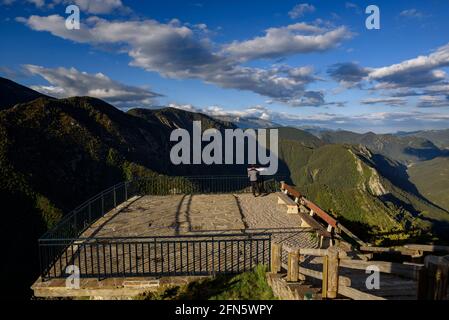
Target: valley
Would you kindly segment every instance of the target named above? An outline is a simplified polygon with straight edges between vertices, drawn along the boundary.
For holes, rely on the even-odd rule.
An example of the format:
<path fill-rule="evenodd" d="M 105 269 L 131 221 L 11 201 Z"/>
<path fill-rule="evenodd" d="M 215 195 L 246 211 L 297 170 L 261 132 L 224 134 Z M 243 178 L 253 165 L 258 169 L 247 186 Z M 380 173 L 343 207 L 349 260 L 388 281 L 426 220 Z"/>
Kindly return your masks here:
<path fill-rule="evenodd" d="M 214 128 L 220 131 L 239 128 L 235 123 L 201 114 L 171 108 L 151 109 L 134 109 L 124 112 L 99 99 L 87 97 L 56 99 L 42 95 L 3 78 L 0 82 L 2 95 L 0 118 L 0 200 L 8 207 L 15 207 L 14 211 L 3 212 L 3 222 L 8 226 L 5 236 L 18 246 L 6 248 L 7 263 L 2 264 L 2 271 L 20 276 L 23 280 L 22 286 L 11 286 L 19 296 L 29 292 L 29 284 L 35 279 L 37 270 L 36 241 L 44 232 L 53 226 L 68 212 L 88 198 L 119 182 L 140 177 L 199 175 L 246 175 L 246 165 L 211 165 L 175 166 L 170 163 L 170 135 L 173 129 L 184 129 L 191 133 L 193 121 L 201 121 L 202 130 Z M 449 163 L 447 151 L 422 137 L 367 134 L 363 135 L 347 132 L 323 133 L 318 137 L 297 128 L 276 127 L 279 131 L 279 174 L 314 202 L 340 220 L 363 240 L 379 245 L 399 244 L 405 241 L 446 243 L 449 227 L 448 177 Z M 36 265 L 28 265 L 30 260 L 36 261 Z"/>

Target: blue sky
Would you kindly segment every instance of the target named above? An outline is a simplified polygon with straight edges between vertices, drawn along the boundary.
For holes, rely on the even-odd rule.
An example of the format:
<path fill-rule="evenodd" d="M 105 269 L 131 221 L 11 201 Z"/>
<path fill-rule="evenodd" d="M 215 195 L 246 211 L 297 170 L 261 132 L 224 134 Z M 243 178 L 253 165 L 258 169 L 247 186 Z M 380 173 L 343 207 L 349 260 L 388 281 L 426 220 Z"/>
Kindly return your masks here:
<path fill-rule="evenodd" d="M 449 1 L 442 1 L 312 1 L 204 1 L 51 0 L 0 0 L 0 74 L 47 94 L 59 97 L 78 95 L 97 96 L 121 108 L 167 105 L 217 116 L 242 117 L 255 117 L 287 125 L 303 125 L 359 131 L 390 132 L 449 128 L 449 79 L 447 75 L 449 63 Z M 81 16 L 81 30 L 68 30 L 65 26 L 65 7 L 70 4 L 79 5 Z M 370 3 L 380 7 L 381 30 L 367 30 L 365 9 Z"/>

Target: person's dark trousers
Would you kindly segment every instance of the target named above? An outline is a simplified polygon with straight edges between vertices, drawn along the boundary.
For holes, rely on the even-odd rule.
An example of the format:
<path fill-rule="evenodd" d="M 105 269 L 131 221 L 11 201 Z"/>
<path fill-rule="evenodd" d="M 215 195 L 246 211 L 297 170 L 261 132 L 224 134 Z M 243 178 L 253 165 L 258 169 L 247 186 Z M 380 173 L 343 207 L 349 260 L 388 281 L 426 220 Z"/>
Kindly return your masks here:
<path fill-rule="evenodd" d="M 264 180 L 264 179 L 260 177 L 259 181 L 258 182 L 259 185 L 258 186 L 259 192 L 262 193 L 266 193 L 265 189 Z"/>
<path fill-rule="evenodd" d="M 260 196 L 260 191 L 258 182 L 256 181 L 251 181 L 251 187 L 253 195 L 256 196 L 256 190 L 257 192 Z"/>

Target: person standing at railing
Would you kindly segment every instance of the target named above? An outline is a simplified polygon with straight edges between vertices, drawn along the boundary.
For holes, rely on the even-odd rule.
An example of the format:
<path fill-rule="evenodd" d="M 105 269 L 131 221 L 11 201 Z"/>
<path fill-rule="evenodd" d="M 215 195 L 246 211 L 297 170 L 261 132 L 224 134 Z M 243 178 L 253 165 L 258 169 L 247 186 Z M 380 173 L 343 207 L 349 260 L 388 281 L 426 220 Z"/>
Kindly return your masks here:
<path fill-rule="evenodd" d="M 259 172 L 255 166 L 253 165 L 252 164 L 248 170 L 248 177 L 250 181 L 251 185 L 252 192 L 254 197 L 256 197 L 256 190 L 259 196 L 261 195 L 261 194 L 258 181 Z"/>
<path fill-rule="evenodd" d="M 265 186 L 264 182 L 264 178 L 262 174 L 261 174 L 262 172 L 267 170 L 268 169 L 259 166 L 255 169 L 258 171 L 258 185 L 259 191 L 262 195 L 262 193 L 266 194 Z"/>

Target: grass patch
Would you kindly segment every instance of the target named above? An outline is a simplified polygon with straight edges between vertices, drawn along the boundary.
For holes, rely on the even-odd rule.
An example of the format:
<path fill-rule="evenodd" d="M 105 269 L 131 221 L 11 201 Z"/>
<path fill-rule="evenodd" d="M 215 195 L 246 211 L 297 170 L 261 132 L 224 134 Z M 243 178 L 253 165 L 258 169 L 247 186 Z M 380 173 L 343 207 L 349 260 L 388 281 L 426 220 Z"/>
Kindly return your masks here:
<path fill-rule="evenodd" d="M 236 275 L 219 275 L 214 278 L 209 278 L 196 281 L 190 283 L 182 286 L 173 286 L 167 287 L 157 292 L 149 292 L 142 295 L 137 298 L 143 300 L 276 300 L 271 288 L 267 283 L 265 275 L 267 271 L 266 266 L 257 266 L 254 270 Z"/>

